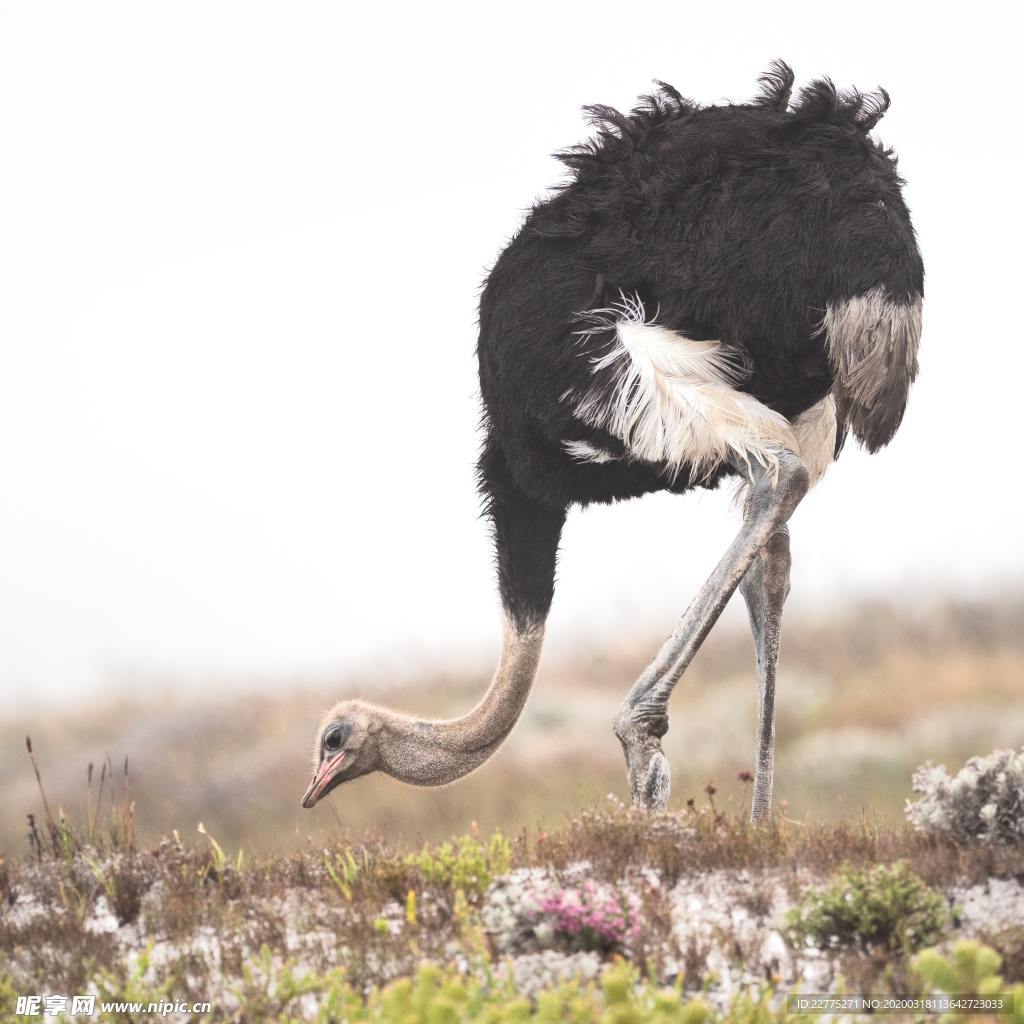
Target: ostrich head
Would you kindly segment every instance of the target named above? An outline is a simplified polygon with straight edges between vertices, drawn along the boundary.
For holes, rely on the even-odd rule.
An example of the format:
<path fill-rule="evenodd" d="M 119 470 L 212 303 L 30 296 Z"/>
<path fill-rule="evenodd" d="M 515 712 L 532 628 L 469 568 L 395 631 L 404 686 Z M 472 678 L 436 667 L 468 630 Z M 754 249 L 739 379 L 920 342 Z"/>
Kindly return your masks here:
<path fill-rule="evenodd" d="M 452 719 L 426 719 L 361 701 L 342 701 L 327 713 L 318 729 L 313 753 L 314 775 L 301 803 L 309 809 L 337 786 L 376 771 L 413 786 L 440 786 L 453 782 L 478 768 L 500 745 L 514 725 L 524 705 L 537 670 L 544 628 L 538 623 L 517 627 L 510 621 L 506 623 L 499 665 L 483 699 L 466 715 Z"/>
<path fill-rule="evenodd" d="M 387 711 L 356 701 L 342 701 L 326 714 L 317 732 L 313 754 L 313 778 L 302 800 L 303 807 L 311 808 L 322 798 L 338 786 L 382 768 L 379 744 L 379 736 Z"/>

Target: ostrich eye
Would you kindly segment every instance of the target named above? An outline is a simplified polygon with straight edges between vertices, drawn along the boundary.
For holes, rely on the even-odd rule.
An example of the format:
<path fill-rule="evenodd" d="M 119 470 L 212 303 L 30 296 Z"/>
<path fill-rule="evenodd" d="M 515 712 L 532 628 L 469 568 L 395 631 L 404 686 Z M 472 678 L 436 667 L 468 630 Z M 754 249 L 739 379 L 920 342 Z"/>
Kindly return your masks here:
<path fill-rule="evenodd" d="M 339 751 L 347 735 L 348 730 L 341 726 L 334 726 L 325 733 L 323 740 L 324 747 L 328 750 L 334 752 Z"/>

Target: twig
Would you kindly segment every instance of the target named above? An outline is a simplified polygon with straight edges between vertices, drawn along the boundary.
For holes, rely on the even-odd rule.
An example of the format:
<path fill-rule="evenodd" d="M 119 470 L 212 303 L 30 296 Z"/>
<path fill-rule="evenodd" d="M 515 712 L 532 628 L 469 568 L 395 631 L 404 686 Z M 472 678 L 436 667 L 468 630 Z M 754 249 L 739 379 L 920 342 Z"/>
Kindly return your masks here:
<path fill-rule="evenodd" d="M 26 734 L 26 746 L 34 771 L 47 819 L 47 822 L 50 828 L 56 828 L 56 822 L 53 816 L 47 800 L 41 779 L 41 775 L 38 766 L 36 758 L 34 754 L 30 737 Z"/>

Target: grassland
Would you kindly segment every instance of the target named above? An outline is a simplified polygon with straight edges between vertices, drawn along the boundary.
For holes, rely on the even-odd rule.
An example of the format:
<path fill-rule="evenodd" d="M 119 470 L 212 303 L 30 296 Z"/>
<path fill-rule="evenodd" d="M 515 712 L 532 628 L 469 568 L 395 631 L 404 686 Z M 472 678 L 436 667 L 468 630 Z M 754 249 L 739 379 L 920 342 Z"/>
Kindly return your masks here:
<path fill-rule="evenodd" d="M 395 1024 L 510 1020 L 763 1021 L 786 1019 L 786 992 L 929 992 L 919 952 L 929 946 L 936 978 L 985 954 L 992 964 L 967 975 L 971 991 L 1007 992 L 1024 974 L 1024 847 L 960 846 L 901 827 L 876 823 L 795 825 L 780 817 L 761 829 L 718 811 L 708 793 L 701 806 L 654 818 L 614 803 L 576 817 L 554 832 L 465 837 L 405 854 L 384 844 L 343 840 L 282 855 L 238 856 L 205 833 L 194 843 L 174 834 L 145 849 L 132 834 L 131 804 L 116 796 L 107 814 L 91 806 L 83 823 L 56 818 L 33 822 L 31 856 L 0 869 L 0 1020 L 16 1020 L 11 1010 L 18 993 L 94 993 L 101 999 L 212 1003 L 214 1021 L 386 1021 Z M 121 1011 L 102 1019 L 144 1021 L 146 1013 Z M 172 1020 L 211 1019 L 183 1011 Z"/>
<path fill-rule="evenodd" d="M 913 831 L 902 821 L 912 768 L 929 758 L 956 767 L 972 754 L 1022 743 L 1024 722 L 1024 598 L 1005 597 L 986 603 L 942 603 L 927 607 L 865 606 L 828 619 L 796 619 L 786 640 L 779 709 L 778 812 L 769 826 L 753 830 L 745 822 L 753 715 L 750 637 L 726 630 L 712 639 L 675 695 L 667 748 L 675 772 L 672 814 L 651 817 L 623 808 L 623 765 L 608 725 L 612 711 L 656 640 L 549 661 L 523 722 L 493 762 L 457 787 L 433 792 L 406 789 L 389 780 L 364 780 L 342 789 L 313 813 L 300 810 L 311 724 L 331 699 L 369 688 L 352 681 L 336 692 L 292 687 L 280 695 L 226 693 L 183 702 L 164 692 L 114 705 L 62 708 L 0 730 L 0 1021 L 11 1020 L 17 994 L 90 992 L 103 999 L 212 1001 L 213 1015 L 173 1012 L 164 1019 L 247 1021 L 505 1022 L 513 1020 L 755 1022 L 787 1019 L 786 992 L 929 992 L 956 985 L 1001 992 L 1024 978 L 1024 848 L 957 843 Z M 487 677 L 481 671 L 428 678 L 377 694 L 397 705 L 435 714 L 457 713 L 475 700 Z M 103 1019 L 144 1021 L 152 1016 L 124 1009 Z M 32 732 L 35 762 L 26 754 L 24 733 Z"/>
<path fill-rule="evenodd" d="M 289 852 L 310 836 L 320 841 L 369 831 L 407 845 L 469 831 L 474 820 L 482 831 L 557 826 L 567 814 L 602 801 L 609 792 L 626 798 L 623 758 L 610 730 L 612 713 L 659 640 L 651 635 L 617 647 L 605 646 L 547 658 L 523 719 L 501 751 L 479 771 L 454 787 L 435 791 L 411 789 L 378 777 L 342 789 L 311 813 L 298 807 L 308 776 L 313 728 L 324 708 L 343 696 L 373 696 L 422 714 L 458 714 L 472 706 L 486 684 L 491 665 L 457 674 L 413 675 L 400 686 L 348 677 L 332 687 L 306 687 L 292 679 L 254 692 L 212 681 L 185 699 L 157 686 L 143 697 L 82 706 L 72 702 L 28 719 L 9 718 L 0 725 L 0 851 L 11 857 L 25 848 L 25 813 L 39 807 L 35 781 L 24 754 L 24 736 L 31 733 L 53 804 L 81 808 L 87 764 L 129 758 L 139 835 L 153 842 L 172 829 L 191 836 L 200 820 L 227 846 Z M 1024 734 L 1024 595 L 1012 594 L 987 601 L 865 605 L 826 617 L 791 616 L 784 643 L 778 700 L 776 797 L 788 817 L 803 821 L 900 819 L 912 769 L 927 759 L 958 766 L 970 755 L 1020 743 Z M 751 768 L 755 706 L 751 642 L 745 629 L 714 632 L 673 697 L 666 747 L 673 771 L 673 807 L 682 808 L 713 779 L 720 808 L 740 810 L 748 796 L 737 775 Z"/>

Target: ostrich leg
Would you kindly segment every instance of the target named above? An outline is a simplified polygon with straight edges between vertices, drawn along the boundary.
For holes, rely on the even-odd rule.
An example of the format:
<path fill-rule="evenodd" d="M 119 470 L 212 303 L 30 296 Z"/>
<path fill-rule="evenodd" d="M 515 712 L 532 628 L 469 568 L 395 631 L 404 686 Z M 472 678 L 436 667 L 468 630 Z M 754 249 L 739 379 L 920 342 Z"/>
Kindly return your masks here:
<path fill-rule="evenodd" d="M 613 719 L 613 728 L 622 745 L 627 763 L 627 775 L 634 806 L 664 811 L 670 792 L 670 774 L 660 741 L 668 729 L 667 706 L 671 692 L 762 548 L 788 519 L 808 489 L 809 475 L 796 453 L 781 448 L 774 482 L 768 471 L 756 461 L 736 464 L 750 478 L 750 491 L 744 509 L 744 520 L 740 531 L 668 639 L 632 687 Z"/>
<path fill-rule="evenodd" d="M 766 818 L 771 810 L 774 746 L 774 707 L 776 672 L 781 636 L 782 609 L 790 588 L 789 582 L 791 562 L 788 526 L 779 526 L 755 558 L 739 587 L 746 603 L 755 642 L 758 683 L 758 704 L 754 787 L 751 821 L 755 822 Z"/>

